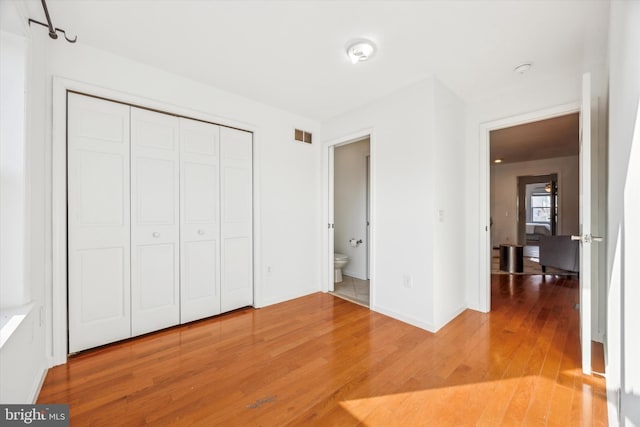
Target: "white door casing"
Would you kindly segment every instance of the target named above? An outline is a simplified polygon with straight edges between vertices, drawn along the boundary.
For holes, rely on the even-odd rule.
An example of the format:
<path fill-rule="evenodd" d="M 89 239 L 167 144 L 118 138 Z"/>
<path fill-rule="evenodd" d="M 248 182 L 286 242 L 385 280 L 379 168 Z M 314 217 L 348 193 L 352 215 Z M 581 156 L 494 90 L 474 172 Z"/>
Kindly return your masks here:
<path fill-rule="evenodd" d="M 328 273 L 328 291 L 332 293 L 335 289 L 335 223 L 334 225 L 335 215 L 334 209 L 335 195 L 334 181 L 335 175 L 335 145 L 330 145 L 328 148 L 328 232 L 328 252 L 327 256 L 328 261 L 327 265 Z"/>
<path fill-rule="evenodd" d="M 74 352 L 127 338 L 131 335 L 130 286 L 129 256 L 130 252 L 129 117 L 129 106 L 76 94 L 68 93 L 68 173 L 67 177 L 68 193 L 68 278 L 69 352 Z"/>
<path fill-rule="evenodd" d="M 220 189 L 221 219 L 221 309 L 224 312 L 253 304 L 253 240 L 252 199 L 252 133 L 231 128 L 221 127 L 220 132 L 220 173 L 221 185 Z"/>
<path fill-rule="evenodd" d="M 132 107 L 131 112 L 131 278 L 132 336 L 138 335 L 178 324 L 180 320 L 179 266 L 179 121 L 177 117 Z"/>
<path fill-rule="evenodd" d="M 371 202 L 370 204 L 371 197 L 370 190 L 371 192 L 370 175 L 370 155 L 366 155 L 366 219 L 365 217 L 366 224 L 366 277 L 368 281 L 370 278 L 370 267 L 371 261 L 370 257 L 371 237 L 370 229 L 371 217 Z"/>
<path fill-rule="evenodd" d="M 180 284 L 181 306 L 180 322 L 184 323 L 220 313 L 220 196 L 219 188 L 220 184 L 219 126 L 193 120 L 180 118 L 180 149 L 181 153 L 180 168 L 181 195 L 180 200 L 181 221 L 180 238 L 181 277 Z"/>

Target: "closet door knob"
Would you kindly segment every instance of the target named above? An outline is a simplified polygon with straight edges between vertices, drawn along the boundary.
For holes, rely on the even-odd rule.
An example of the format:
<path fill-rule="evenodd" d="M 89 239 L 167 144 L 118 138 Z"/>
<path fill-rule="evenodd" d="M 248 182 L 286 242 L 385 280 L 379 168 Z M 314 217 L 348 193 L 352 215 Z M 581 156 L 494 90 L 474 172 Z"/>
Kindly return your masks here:
<path fill-rule="evenodd" d="M 153 232 L 152 236 L 155 238 L 156 238 L 160 237 L 160 233 L 158 232 Z"/>
<path fill-rule="evenodd" d="M 206 232 L 202 229 L 198 229 L 198 232 L 197 230 L 198 235 L 204 235 L 205 233 Z"/>

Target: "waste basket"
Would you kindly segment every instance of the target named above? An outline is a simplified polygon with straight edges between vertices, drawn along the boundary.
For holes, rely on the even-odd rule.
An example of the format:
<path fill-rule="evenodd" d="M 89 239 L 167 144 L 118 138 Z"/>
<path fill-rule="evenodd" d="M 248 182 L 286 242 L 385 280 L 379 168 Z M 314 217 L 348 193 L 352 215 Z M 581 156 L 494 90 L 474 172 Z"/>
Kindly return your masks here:
<path fill-rule="evenodd" d="M 500 270 L 505 271 L 511 273 L 523 273 L 523 245 L 504 244 L 500 244 Z"/>

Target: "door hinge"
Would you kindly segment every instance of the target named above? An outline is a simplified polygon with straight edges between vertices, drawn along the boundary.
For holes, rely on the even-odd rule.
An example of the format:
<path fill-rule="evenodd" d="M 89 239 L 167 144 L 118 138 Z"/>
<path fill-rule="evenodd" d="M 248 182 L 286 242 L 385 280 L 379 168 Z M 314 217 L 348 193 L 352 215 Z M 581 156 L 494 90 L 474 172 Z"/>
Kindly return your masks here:
<path fill-rule="evenodd" d="M 334 224 L 330 223 L 329 222 L 328 227 L 329 229 L 333 229 L 334 228 Z"/>

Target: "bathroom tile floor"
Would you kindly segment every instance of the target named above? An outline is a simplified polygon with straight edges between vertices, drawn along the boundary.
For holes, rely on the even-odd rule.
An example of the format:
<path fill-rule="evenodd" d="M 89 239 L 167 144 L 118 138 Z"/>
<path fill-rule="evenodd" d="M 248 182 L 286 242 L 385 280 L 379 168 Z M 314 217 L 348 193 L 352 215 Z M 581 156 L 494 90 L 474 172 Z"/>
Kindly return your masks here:
<path fill-rule="evenodd" d="M 369 280 L 362 280 L 348 276 L 343 274 L 343 281 L 339 283 L 335 283 L 333 294 L 348 300 L 368 307 L 370 302 L 370 287 Z"/>

